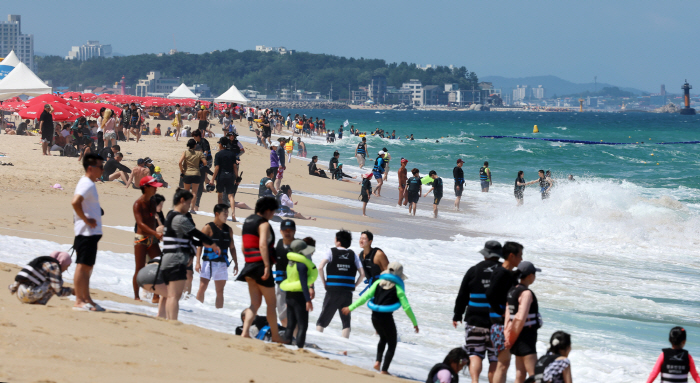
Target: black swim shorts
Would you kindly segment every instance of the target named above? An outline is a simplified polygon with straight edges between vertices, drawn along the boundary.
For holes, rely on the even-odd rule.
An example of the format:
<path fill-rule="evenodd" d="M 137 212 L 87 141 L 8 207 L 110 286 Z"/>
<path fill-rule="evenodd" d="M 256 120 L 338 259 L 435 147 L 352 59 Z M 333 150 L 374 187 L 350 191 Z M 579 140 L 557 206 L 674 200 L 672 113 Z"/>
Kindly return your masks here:
<path fill-rule="evenodd" d="M 457 197 L 461 197 L 462 195 L 463 189 L 464 191 L 464 187 L 463 185 L 459 185 L 455 184 L 454 189 L 456 198 Z"/>
<path fill-rule="evenodd" d="M 416 194 L 410 193 L 406 195 L 408 196 L 407 197 L 408 203 L 418 203 L 418 202 L 420 195 L 421 194 L 415 193 Z"/>
<path fill-rule="evenodd" d="M 533 354 L 536 354 L 537 331 L 522 331 L 518 338 L 511 347 L 511 351 L 512 355 L 521 357 Z"/>
<path fill-rule="evenodd" d="M 85 236 L 80 235 L 75 237 L 73 247 L 76 253 L 76 264 L 83 264 L 87 266 L 94 266 L 96 259 L 96 255 L 99 241 L 103 235 L 99 235 Z"/>
<path fill-rule="evenodd" d="M 223 173 L 218 176 L 218 179 L 216 185 L 216 192 L 219 193 L 235 194 L 237 188 L 235 184 L 236 178 L 233 173 Z"/>
<path fill-rule="evenodd" d="M 434 199 L 433 204 L 435 205 L 439 205 L 440 201 L 442 197 L 442 196 L 438 197 L 434 197 Z"/>

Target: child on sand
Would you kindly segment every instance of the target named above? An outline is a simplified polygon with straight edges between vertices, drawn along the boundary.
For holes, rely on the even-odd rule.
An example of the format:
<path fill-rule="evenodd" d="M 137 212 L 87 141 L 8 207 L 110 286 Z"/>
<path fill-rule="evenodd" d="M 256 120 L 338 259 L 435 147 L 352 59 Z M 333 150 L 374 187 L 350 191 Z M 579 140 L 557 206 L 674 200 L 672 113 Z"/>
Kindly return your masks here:
<path fill-rule="evenodd" d="M 15 294 L 21 303 L 46 305 L 53 295 L 61 296 L 61 297 L 75 294 L 73 288 L 67 287 L 63 287 L 62 272 L 68 269 L 72 262 L 69 253 L 54 251 L 48 256 L 44 256 L 38 257 L 31 261 L 19 272 L 15 278 L 15 282 L 9 286 L 10 294 Z"/>

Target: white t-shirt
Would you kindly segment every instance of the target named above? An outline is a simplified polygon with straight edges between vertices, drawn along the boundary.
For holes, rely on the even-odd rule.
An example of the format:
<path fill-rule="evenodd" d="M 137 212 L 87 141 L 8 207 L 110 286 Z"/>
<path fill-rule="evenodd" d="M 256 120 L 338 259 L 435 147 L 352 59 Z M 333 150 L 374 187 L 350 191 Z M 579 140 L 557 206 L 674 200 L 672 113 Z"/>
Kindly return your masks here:
<path fill-rule="evenodd" d="M 82 176 L 78 183 L 75 190 L 74 195 L 79 195 L 83 197 L 82 208 L 84 213 L 87 218 L 91 218 L 96 220 L 97 226 L 94 228 L 90 228 L 74 211 L 74 232 L 76 236 L 80 235 L 85 236 L 102 235 L 101 212 L 98 195 L 95 183 L 85 176 Z"/>
<path fill-rule="evenodd" d="M 180 136 L 183 137 L 189 137 L 189 133 L 187 129 L 183 128 L 181 131 L 181 132 Z"/>
<path fill-rule="evenodd" d="M 357 267 L 358 271 L 363 269 L 363 267 L 360 259 L 358 255 L 355 253 L 355 266 Z M 332 254 L 332 250 L 330 249 L 325 253 L 325 258 L 329 263 L 332 262 L 333 255 Z M 337 247 L 338 250 L 348 250 L 346 249 L 341 247 Z"/>

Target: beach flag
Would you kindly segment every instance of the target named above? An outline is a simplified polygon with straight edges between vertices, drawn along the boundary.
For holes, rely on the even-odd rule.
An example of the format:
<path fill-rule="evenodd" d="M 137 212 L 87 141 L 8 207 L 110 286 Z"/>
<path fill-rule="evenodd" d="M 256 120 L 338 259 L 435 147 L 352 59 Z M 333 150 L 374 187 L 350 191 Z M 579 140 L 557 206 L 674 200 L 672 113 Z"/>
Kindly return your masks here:
<path fill-rule="evenodd" d="M 347 120 L 345 120 L 345 122 L 343 124 L 344 127 L 347 127 L 349 125 L 349 121 Z"/>

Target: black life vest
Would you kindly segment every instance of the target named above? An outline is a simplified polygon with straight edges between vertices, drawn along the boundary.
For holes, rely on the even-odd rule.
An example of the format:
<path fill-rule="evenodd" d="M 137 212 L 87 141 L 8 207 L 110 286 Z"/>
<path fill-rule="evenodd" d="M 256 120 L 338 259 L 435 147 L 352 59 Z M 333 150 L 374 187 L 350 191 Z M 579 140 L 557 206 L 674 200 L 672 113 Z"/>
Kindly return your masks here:
<path fill-rule="evenodd" d="M 345 249 L 331 248 L 332 260 L 326 265 L 326 279 L 327 277 L 326 287 L 327 291 L 354 291 L 357 271 L 357 267 L 355 264 L 355 253 L 349 249 Z"/>
<path fill-rule="evenodd" d="M 408 179 L 408 193 L 414 194 L 418 194 L 420 190 L 421 182 L 421 181 L 420 177 L 416 176 L 415 176 Z"/>
<path fill-rule="evenodd" d="M 366 144 L 363 142 L 362 142 L 358 144 L 356 151 L 356 153 L 361 155 L 364 157 L 366 153 L 366 148 L 365 150 Z"/>
<path fill-rule="evenodd" d="M 47 256 L 42 256 L 34 259 L 24 266 L 20 272 L 16 275 L 15 280 L 21 284 L 34 287 L 40 286 L 46 282 L 49 276 L 43 271 L 42 267 L 45 262 L 51 262 L 56 264 L 60 269 L 60 263 L 54 258 Z"/>
<path fill-rule="evenodd" d="M 378 278 L 382 271 L 379 266 L 374 263 L 374 258 L 378 250 L 382 250 L 379 248 L 371 248 L 368 254 L 364 256 L 364 249 L 359 254 L 359 256 L 362 261 L 362 263 L 366 279 L 370 287 L 374 281 Z"/>
<path fill-rule="evenodd" d="M 280 239 L 277 244 L 275 249 L 276 255 L 276 270 L 274 273 L 275 278 L 275 282 L 279 284 L 286 279 L 286 271 L 288 263 L 287 253 L 290 251 L 288 247 L 285 247 L 282 239 Z"/>
<path fill-rule="evenodd" d="M 196 252 L 195 244 L 192 236 L 185 234 L 184 238 L 179 238 L 176 232 L 172 227 L 172 224 L 175 217 L 183 214 L 173 210 L 167 214 L 165 225 L 165 230 L 163 238 L 163 254 L 174 253 L 182 253 L 188 256 L 195 256 Z"/>
<path fill-rule="evenodd" d="M 218 255 L 210 248 L 203 248 L 203 260 L 217 262 L 226 262 L 228 254 L 228 250 L 231 244 L 230 227 L 226 224 L 223 225 L 223 229 L 218 228 L 215 223 L 212 222 L 208 224 L 211 229 L 213 234 L 211 238 L 220 249 L 220 255 Z"/>
<path fill-rule="evenodd" d="M 540 323 L 538 319 L 539 314 L 538 307 L 538 302 L 534 292 L 530 291 L 532 294 L 532 301 L 522 332 L 531 331 L 536 331 L 540 327 Z M 519 305 L 518 299 L 523 292 L 530 289 L 521 284 L 518 284 L 509 290 L 507 298 L 507 303 L 511 321 L 513 320 L 518 311 Z"/>
<path fill-rule="evenodd" d="M 486 292 L 490 285 L 491 276 L 500 263 L 496 260 L 491 258 L 483 261 L 474 266 L 474 274 L 468 285 L 470 294 L 466 314 L 466 321 L 469 325 L 486 328 L 490 328 L 491 323 L 490 316 L 490 306 L 486 296 Z"/>
<path fill-rule="evenodd" d="M 514 191 L 517 193 L 521 193 L 524 191 L 525 187 L 526 186 L 521 186 L 517 184 L 520 183 L 525 183 L 525 182 L 524 178 L 516 178 L 514 185 Z"/>
<path fill-rule="evenodd" d="M 562 355 L 552 353 L 548 353 L 537 360 L 535 368 L 535 373 L 534 377 L 535 379 L 535 383 L 548 383 L 544 381 L 544 374 L 547 367 L 559 357 Z"/>
<path fill-rule="evenodd" d="M 268 177 L 263 177 L 260 182 L 259 189 L 258 198 L 267 197 L 274 197 L 273 193 L 272 192 L 266 185 L 268 181 L 273 181 Z"/>
<path fill-rule="evenodd" d="M 488 181 L 488 175 L 486 172 L 487 167 L 481 167 L 479 171 L 480 180 L 483 181 Z"/>
<path fill-rule="evenodd" d="M 689 354 L 687 350 L 683 349 L 676 349 L 668 348 L 662 350 L 664 357 L 664 361 L 661 368 L 661 383 L 683 383 L 688 382 L 688 374 L 690 370 Z"/>
<path fill-rule="evenodd" d="M 437 378 L 437 374 L 442 370 L 448 370 L 451 375 L 451 383 L 459 383 L 459 376 L 457 373 L 453 372 L 452 368 L 448 365 L 444 363 L 439 363 L 432 367 L 429 373 L 427 378 L 426 383 L 437 383 L 441 382 Z"/>
<path fill-rule="evenodd" d="M 259 247 L 260 238 L 258 228 L 263 223 L 268 222 L 266 219 L 256 214 L 254 214 L 246 218 L 242 227 L 242 236 L 243 252 L 246 263 L 250 263 L 263 262 Z M 275 237 L 271 227 L 270 228 L 268 247 L 268 253 L 271 263 L 276 262 L 274 243 Z"/>
<path fill-rule="evenodd" d="M 548 184 L 546 178 L 546 177 L 544 178 L 539 178 L 539 183 L 540 187 L 545 188 L 549 185 Z"/>

